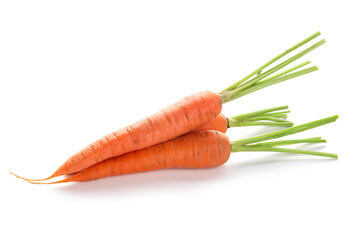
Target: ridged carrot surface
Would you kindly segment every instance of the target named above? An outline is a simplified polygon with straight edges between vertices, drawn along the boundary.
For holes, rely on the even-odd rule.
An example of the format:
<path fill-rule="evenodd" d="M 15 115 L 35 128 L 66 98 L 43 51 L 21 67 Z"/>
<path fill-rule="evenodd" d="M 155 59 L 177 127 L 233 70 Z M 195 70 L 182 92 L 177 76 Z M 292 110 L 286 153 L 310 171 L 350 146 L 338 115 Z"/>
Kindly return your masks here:
<path fill-rule="evenodd" d="M 59 176 L 80 171 L 94 164 L 109 158 L 144 148 L 175 138 L 212 121 L 220 114 L 222 107 L 221 100 L 218 94 L 209 91 L 205 91 L 188 96 L 160 111 L 133 124 L 122 129 L 113 132 L 96 141 L 69 158 L 51 177 Z"/>
<path fill-rule="evenodd" d="M 159 144 L 150 147 L 125 154 L 103 161 L 84 170 L 68 178 L 54 183 L 60 183 L 76 181 L 87 181 L 112 176 L 170 168 L 207 168 L 219 166 L 225 163 L 228 159 L 230 155 L 230 142 L 226 135 L 220 132 L 214 131 L 203 131 L 201 132 L 193 132 Z"/>

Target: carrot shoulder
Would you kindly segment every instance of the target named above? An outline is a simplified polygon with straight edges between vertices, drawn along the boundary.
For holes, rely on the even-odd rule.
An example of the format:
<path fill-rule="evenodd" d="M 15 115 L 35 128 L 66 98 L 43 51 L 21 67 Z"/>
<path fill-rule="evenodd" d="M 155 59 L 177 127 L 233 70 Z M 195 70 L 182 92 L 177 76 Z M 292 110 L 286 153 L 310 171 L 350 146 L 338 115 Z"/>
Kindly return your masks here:
<path fill-rule="evenodd" d="M 224 114 L 222 113 L 220 113 L 214 120 L 202 126 L 197 129 L 193 130 L 194 131 L 214 130 L 221 131 L 219 132 L 226 133 L 227 130 L 229 126 L 228 125 L 228 120 Z"/>

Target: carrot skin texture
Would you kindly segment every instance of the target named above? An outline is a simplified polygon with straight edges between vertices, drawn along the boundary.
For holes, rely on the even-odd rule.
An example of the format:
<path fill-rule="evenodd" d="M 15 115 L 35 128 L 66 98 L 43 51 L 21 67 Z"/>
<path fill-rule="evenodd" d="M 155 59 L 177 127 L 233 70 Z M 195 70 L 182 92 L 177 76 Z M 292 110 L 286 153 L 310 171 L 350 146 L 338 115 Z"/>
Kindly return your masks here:
<path fill-rule="evenodd" d="M 51 175 L 48 179 L 58 176 L 78 172 L 95 164 L 109 158 L 148 147 L 177 137 L 202 126 L 212 121 L 221 113 L 222 103 L 218 94 L 208 91 L 204 91 L 188 96 L 150 116 L 124 128 L 111 133 L 96 141 L 85 148 L 76 154 L 72 156 Z"/>
<path fill-rule="evenodd" d="M 223 133 L 227 133 L 226 132 L 228 128 L 228 120 L 225 116 L 224 114 L 220 113 L 214 120 L 208 123 L 193 131 L 199 131 L 210 130 L 214 130 L 219 131 Z"/>
<path fill-rule="evenodd" d="M 231 148 L 229 138 L 224 134 L 215 130 L 192 132 L 159 144 L 151 146 L 147 148 L 127 153 L 98 163 L 66 179 L 55 182 L 53 183 L 77 182 L 88 181 L 106 177 L 134 173 L 163 169 L 174 168 L 209 168 L 219 166 L 223 164 L 229 159 Z"/>

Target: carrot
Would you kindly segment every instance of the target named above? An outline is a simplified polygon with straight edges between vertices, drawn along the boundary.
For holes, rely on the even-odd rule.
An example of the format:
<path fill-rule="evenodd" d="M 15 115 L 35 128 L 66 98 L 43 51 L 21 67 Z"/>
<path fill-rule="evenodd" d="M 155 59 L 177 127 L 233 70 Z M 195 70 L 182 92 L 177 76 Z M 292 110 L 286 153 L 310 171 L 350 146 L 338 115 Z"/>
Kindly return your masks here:
<path fill-rule="evenodd" d="M 39 180 L 46 180 L 54 177 L 78 172 L 97 163 L 109 158 L 151 146 L 177 137 L 200 127 L 214 120 L 220 114 L 223 104 L 258 90 L 283 81 L 293 78 L 318 70 L 316 66 L 306 68 L 302 70 L 294 71 L 310 63 L 309 60 L 305 62 L 276 74 L 272 75 L 278 71 L 316 48 L 325 43 L 325 39 L 320 41 L 281 63 L 262 73 L 264 69 L 276 61 L 290 52 L 300 47 L 321 34 L 317 32 L 269 61 L 241 80 L 221 92 L 217 93 L 206 91 L 190 95 L 154 114 L 131 125 L 111 133 L 94 142 L 79 152 L 72 156 L 51 175 L 44 179 L 36 179 Z"/>
<path fill-rule="evenodd" d="M 140 150 L 132 152 L 100 162 L 66 179 L 54 182 L 29 182 L 37 184 L 47 184 L 88 181 L 105 177 L 156 170 L 171 168 L 209 168 L 219 166 L 225 163 L 229 158 L 231 152 L 248 151 L 260 151 L 281 152 L 305 154 L 334 158 L 339 157 L 335 154 L 305 150 L 282 148 L 276 146 L 288 145 L 300 143 L 316 143 L 327 142 L 319 137 L 293 140 L 271 141 L 266 141 L 300 132 L 326 124 L 336 121 L 338 115 L 330 117 L 289 128 L 254 137 L 231 142 L 225 134 L 214 130 L 209 130 L 193 132 L 183 135 L 171 140 Z"/>
<path fill-rule="evenodd" d="M 277 112 L 275 111 L 287 109 L 289 106 L 281 106 L 279 107 L 270 108 L 248 113 L 237 115 L 230 118 L 226 118 L 224 114 L 220 113 L 216 118 L 216 119 L 209 123 L 193 131 L 206 130 L 214 130 L 219 131 L 226 134 L 227 129 L 232 127 L 253 126 L 276 126 L 289 127 L 293 125 L 293 123 L 284 119 L 287 115 L 286 114 L 290 111 L 281 111 Z"/>

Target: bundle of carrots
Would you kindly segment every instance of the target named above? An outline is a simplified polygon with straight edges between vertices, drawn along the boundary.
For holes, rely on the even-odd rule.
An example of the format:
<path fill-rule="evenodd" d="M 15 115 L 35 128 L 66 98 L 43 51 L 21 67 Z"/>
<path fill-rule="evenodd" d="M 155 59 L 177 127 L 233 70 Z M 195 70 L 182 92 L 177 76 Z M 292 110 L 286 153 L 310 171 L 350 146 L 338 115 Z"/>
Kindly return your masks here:
<path fill-rule="evenodd" d="M 289 53 L 297 49 L 319 36 L 319 31 L 280 54 L 237 82 L 218 93 L 207 91 L 201 92 L 188 96 L 150 116 L 122 129 L 113 132 L 96 141 L 71 157 L 52 174 L 48 177 L 43 179 L 28 179 L 15 175 L 31 183 L 42 184 L 64 183 L 74 181 L 87 181 L 110 176 L 168 168 L 205 168 L 219 166 L 227 161 L 231 152 L 248 151 L 260 151 L 283 152 L 314 155 L 333 158 L 337 158 L 337 154 L 278 147 L 284 145 L 290 145 L 300 143 L 320 143 L 326 141 L 319 137 L 293 140 L 267 141 L 306 130 L 333 122 L 337 119 L 337 115 L 293 127 L 291 122 L 287 120 L 288 106 L 283 106 L 256 111 L 227 118 L 221 113 L 222 105 L 243 96 L 266 87 L 318 70 L 316 66 L 300 69 L 311 62 L 307 61 L 285 70 L 279 71 L 301 57 L 325 43 L 325 40 L 321 40 L 284 61 L 265 71 L 272 64 Z M 255 126 L 260 125 L 289 127 L 275 132 L 231 142 L 225 134 L 228 127 Z M 45 182 L 52 178 L 71 174 L 70 177 L 57 181 Z"/>

